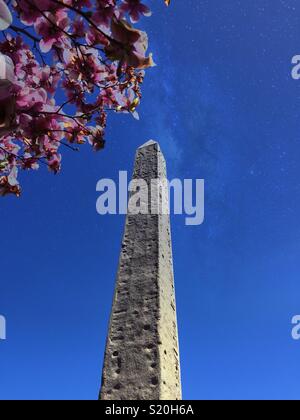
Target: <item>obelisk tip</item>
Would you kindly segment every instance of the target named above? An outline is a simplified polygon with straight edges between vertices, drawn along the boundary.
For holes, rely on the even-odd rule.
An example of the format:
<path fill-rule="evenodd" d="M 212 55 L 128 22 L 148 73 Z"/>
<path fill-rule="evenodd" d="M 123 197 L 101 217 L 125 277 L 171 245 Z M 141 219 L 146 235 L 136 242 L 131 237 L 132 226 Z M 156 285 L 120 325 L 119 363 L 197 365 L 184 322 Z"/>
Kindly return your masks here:
<path fill-rule="evenodd" d="M 158 142 L 153 140 L 150 140 L 148 141 L 139 147 L 139 149 L 140 149 L 153 145 L 157 145 L 159 149 L 159 145 Z"/>

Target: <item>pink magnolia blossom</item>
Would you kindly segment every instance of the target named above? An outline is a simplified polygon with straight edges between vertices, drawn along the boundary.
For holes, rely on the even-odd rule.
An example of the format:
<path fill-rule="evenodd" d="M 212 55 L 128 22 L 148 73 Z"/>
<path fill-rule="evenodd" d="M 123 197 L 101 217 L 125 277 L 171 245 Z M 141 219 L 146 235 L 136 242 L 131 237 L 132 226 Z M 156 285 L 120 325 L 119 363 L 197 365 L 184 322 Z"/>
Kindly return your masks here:
<path fill-rule="evenodd" d="M 56 46 L 62 46 L 62 31 L 67 31 L 69 27 L 69 19 L 67 13 L 61 10 L 60 10 L 53 14 L 47 12 L 41 17 L 37 20 L 34 26 L 36 31 L 42 38 L 40 42 L 40 48 L 43 53 L 48 53 L 56 43 Z"/>
<path fill-rule="evenodd" d="M 146 33 L 140 31 L 133 28 L 129 23 L 124 20 L 118 20 L 113 17 L 111 28 L 114 41 L 106 48 L 106 52 L 109 58 L 113 60 L 117 60 L 120 62 L 120 66 L 124 64 L 139 69 L 143 69 L 155 66 L 152 58 L 152 54 L 145 56 L 148 46 L 148 39 Z"/>
<path fill-rule="evenodd" d="M 17 0 L 15 3 L 15 8 L 20 15 L 20 19 L 23 24 L 27 25 L 31 25 L 35 23 L 37 19 L 41 18 L 41 12 L 54 12 L 58 9 L 58 5 L 51 0 Z"/>
<path fill-rule="evenodd" d="M 139 21 L 140 17 L 140 15 L 149 16 L 152 14 L 150 8 L 142 3 L 141 0 L 121 0 L 124 2 L 123 3 L 120 7 L 121 14 L 123 15 L 127 13 L 128 13 L 133 24 Z"/>
<path fill-rule="evenodd" d="M 115 11 L 116 1 L 114 0 L 97 0 L 97 6 L 96 13 L 93 14 L 93 20 L 96 24 L 106 26 L 104 27 L 109 27 L 112 19 L 116 10 Z"/>

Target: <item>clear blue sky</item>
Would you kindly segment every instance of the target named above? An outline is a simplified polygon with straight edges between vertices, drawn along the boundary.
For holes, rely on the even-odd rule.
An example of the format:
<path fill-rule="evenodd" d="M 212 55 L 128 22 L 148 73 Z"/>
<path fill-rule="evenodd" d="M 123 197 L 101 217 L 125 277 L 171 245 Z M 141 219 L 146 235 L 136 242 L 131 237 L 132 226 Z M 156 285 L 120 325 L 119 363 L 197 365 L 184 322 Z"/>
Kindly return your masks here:
<path fill-rule="evenodd" d="M 79 155 L 65 149 L 62 173 L 55 177 L 42 168 L 38 173 L 22 173 L 23 195 L 21 199 L 5 198 L 0 202 L 1 240 L 0 314 L 7 316 L 8 340 L 0 343 L 0 399 L 96 399 L 99 389 L 104 348 L 124 221 L 123 216 L 98 216 L 95 210 L 97 181 L 102 177 L 117 178 L 119 170 L 132 170 L 135 149 L 151 137 L 159 141 L 167 159 L 170 177 L 206 179 L 206 221 L 201 227 L 185 227 L 183 217 L 177 216 L 172 220 L 184 399 L 281 398 L 300 398 L 300 343 L 291 340 L 291 317 L 300 313 L 300 190 L 299 185 L 300 83 L 290 78 L 292 56 L 300 53 L 300 5 L 298 0 L 173 0 L 170 9 L 164 8 L 162 0 L 153 3 L 154 16 L 140 24 L 149 31 L 151 48 L 158 66 L 146 75 L 140 123 L 128 116 L 110 116 L 107 145 L 103 153 L 95 154 L 86 146 Z"/>

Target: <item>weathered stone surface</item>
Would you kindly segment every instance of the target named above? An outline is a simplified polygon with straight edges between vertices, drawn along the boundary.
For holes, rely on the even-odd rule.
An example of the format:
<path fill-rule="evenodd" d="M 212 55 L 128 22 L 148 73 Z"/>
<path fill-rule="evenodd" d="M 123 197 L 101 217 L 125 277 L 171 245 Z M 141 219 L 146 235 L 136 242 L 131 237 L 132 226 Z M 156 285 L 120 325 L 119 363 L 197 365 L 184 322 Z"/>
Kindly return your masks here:
<path fill-rule="evenodd" d="M 172 400 L 181 399 L 181 385 L 175 297 L 169 214 L 158 214 L 128 214 L 127 217 L 111 317 L 105 355 L 100 400 Z M 164 158 L 157 143 L 150 141 L 137 150 L 133 179 L 143 178 L 150 185 L 152 179 L 166 179 L 166 166 Z M 168 196 L 162 196 L 161 200 L 168 200 Z M 149 211 L 151 207 L 151 200 L 149 200 Z"/>

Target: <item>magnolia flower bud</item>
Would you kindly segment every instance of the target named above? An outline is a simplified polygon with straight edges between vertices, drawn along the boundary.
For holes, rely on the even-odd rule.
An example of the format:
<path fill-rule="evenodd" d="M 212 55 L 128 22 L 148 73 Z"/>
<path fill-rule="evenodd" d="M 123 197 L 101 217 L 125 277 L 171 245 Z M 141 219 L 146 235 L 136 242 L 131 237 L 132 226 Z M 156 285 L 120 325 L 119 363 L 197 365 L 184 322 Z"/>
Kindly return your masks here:
<path fill-rule="evenodd" d="M 12 23 L 13 19 L 10 11 L 8 7 L 4 1 L 2 0 L 0 0 L 0 30 L 2 31 L 8 29 L 8 28 Z"/>
<path fill-rule="evenodd" d="M 9 95 L 5 97 L 0 96 L 0 136 L 3 136 L 9 134 L 10 130 L 11 132 L 14 127 L 15 119 L 15 98 L 11 94 L 7 94 Z"/>
<path fill-rule="evenodd" d="M 15 79 L 14 72 L 14 65 L 12 61 L 9 57 L 4 55 L 0 53 L 0 136 L 8 134 L 12 129 L 14 125 L 15 117 L 15 99 L 11 92 L 10 93 L 10 88 L 13 83 Z"/>
<path fill-rule="evenodd" d="M 14 73 L 14 65 L 11 59 L 7 56 L 0 53 L 0 89 L 7 88 L 13 83 L 15 78 Z"/>

